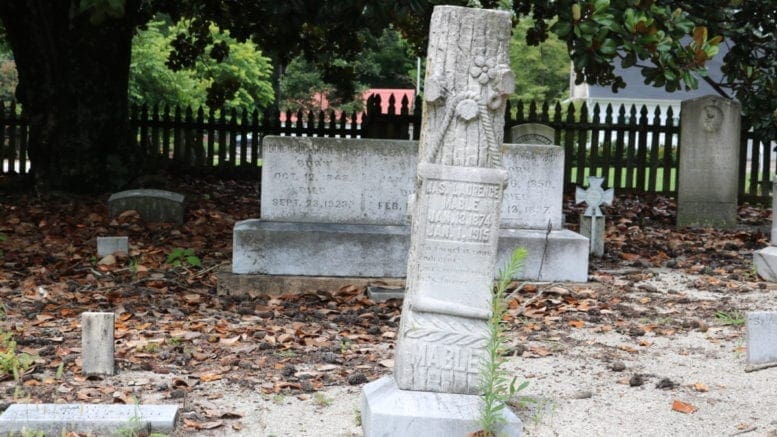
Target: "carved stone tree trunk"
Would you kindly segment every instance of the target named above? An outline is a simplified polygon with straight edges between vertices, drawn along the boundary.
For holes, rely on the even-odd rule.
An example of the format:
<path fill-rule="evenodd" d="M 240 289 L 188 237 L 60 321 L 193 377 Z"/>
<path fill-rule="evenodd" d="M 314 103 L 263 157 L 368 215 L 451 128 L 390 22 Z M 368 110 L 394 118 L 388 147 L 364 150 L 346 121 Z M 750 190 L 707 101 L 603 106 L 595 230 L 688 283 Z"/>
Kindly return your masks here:
<path fill-rule="evenodd" d="M 505 99 L 513 91 L 515 78 L 508 66 L 508 49 L 511 21 L 508 12 L 437 6 L 432 17 L 424 98 L 424 114 L 419 151 L 418 180 L 412 211 L 412 231 L 406 290 L 395 361 L 395 378 L 399 389 L 479 395 L 482 363 L 486 341 L 498 240 L 501 205 L 507 174 L 501 167 Z"/>
<path fill-rule="evenodd" d="M 511 22 L 509 13 L 438 5 L 432 16 L 424 98 L 424 107 L 415 198 L 408 208 L 412 215 L 411 244 L 408 262 L 406 292 L 399 332 L 393 377 L 385 377 L 364 386 L 362 397 L 362 421 L 365 437 L 395 435 L 440 436 L 466 435 L 481 430 L 480 416 L 483 406 L 481 381 L 488 330 L 502 198 L 508 173 L 500 167 L 505 98 L 514 89 L 514 76 L 507 66 Z M 507 407 L 499 412 L 504 422 L 498 433 L 516 437 L 521 435 L 521 422 Z"/>

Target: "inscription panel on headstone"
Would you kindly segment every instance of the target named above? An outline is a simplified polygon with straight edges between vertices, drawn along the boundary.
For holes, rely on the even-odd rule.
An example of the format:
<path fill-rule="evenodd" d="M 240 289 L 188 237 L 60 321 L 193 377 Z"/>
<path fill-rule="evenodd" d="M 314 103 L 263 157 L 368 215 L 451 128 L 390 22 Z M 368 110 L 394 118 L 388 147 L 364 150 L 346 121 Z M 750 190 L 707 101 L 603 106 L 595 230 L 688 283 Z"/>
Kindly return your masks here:
<path fill-rule="evenodd" d="M 417 142 L 405 141 L 346 140 L 323 138 L 267 137 L 265 141 L 262 182 L 261 217 L 266 220 L 278 221 L 400 225 L 406 223 L 407 196 L 413 191 L 417 161 Z M 564 151 L 562 147 L 521 144 L 506 144 L 503 148 L 503 163 L 510 176 L 510 182 L 506 188 L 501 211 L 502 226 L 507 228 L 546 229 L 549 221 L 554 229 L 561 229 Z"/>
<path fill-rule="evenodd" d="M 409 269 L 408 288 L 412 288 L 412 294 L 408 296 L 410 311 L 403 313 L 403 342 L 397 356 L 395 373 L 400 388 L 410 389 L 475 394 L 479 388 L 479 370 L 487 335 L 485 322 L 490 314 L 490 294 L 499 228 L 499 208 L 507 175 L 505 170 L 495 169 L 450 167 L 430 164 L 420 164 L 419 169 L 423 177 L 419 195 L 413 232 L 421 236 L 413 248 L 417 262 Z"/>
<path fill-rule="evenodd" d="M 777 362 L 777 311 L 747 312 L 747 361 L 752 364 L 757 364 Z"/>
<path fill-rule="evenodd" d="M 412 179 L 415 172 L 415 155 L 417 148 L 416 142 L 389 140 L 351 140 L 327 138 L 267 137 L 264 142 L 261 205 L 261 217 L 266 220 L 282 221 L 387 224 L 403 224 L 406 220 L 407 197 L 410 193 Z"/>
<path fill-rule="evenodd" d="M 504 227 L 530 229 L 546 229 L 549 221 L 553 229 L 561 229 L 563 194 L 564 149 L 556 146 L 517 144 L 506 145 L 502 162 L 510 177 L 509 183 L 505 191 L 501 214 L 501 220 Z"/>

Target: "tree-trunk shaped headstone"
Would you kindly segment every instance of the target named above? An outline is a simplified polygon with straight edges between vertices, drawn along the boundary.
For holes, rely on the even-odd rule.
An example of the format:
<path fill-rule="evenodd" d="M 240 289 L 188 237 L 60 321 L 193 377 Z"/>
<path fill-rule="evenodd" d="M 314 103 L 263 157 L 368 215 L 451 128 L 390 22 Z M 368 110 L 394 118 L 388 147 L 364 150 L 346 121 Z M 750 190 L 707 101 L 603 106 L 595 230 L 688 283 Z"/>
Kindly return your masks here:
<path fill-rule="evenodd" d="M 412 228 L 405 298 L 396 354 L 395 377 L 399 389 L 451 393 L 476 394 L 480 392 L 480 374 L 486 341 L 498 240 L 501 205 L 507 174 L 501 167 L 505 99 L 514 89 L 515 77 L 508 67 L 508 50 L 511 22 L 508 12 L 437 6 L 432 17 L 428 53 L 416 196 L 411 208 Z"/>

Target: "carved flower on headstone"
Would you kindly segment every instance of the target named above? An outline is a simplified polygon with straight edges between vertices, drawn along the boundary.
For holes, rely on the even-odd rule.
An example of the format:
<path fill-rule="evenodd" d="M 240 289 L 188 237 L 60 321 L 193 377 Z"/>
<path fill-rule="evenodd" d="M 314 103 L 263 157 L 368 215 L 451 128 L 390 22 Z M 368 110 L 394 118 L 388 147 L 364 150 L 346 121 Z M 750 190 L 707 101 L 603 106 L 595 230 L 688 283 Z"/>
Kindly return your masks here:
<path fill-rule="evenodd" d="M 496 64 L 496 60 L 492 58 L 488 59 L 482 56 L 475 56 L 474 62 L 469 71 L 471 76 L 477 79 L 480 84 L 484 85 L 497 76 Z"/>

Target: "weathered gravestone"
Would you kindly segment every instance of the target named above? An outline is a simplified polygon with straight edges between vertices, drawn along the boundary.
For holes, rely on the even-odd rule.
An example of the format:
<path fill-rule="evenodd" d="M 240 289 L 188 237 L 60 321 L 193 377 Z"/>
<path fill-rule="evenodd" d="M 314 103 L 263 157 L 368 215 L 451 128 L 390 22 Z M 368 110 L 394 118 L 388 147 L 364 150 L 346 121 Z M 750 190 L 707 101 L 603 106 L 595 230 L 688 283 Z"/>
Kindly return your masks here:
<path fill-rule="evenodd" d="M 746 324 L 747 332 L 747 360 L 749 364 L 777 363 L 777 311 L 760 311 L 756 312 L 748 312 Z"/>
<path fill-rule="evenodd" d="M 605 217 L 600 208 L 600 206 L 604 205 L 608 206 L 612 204 L 614 195 L 613 189 L 603 190 L 602 185 L 604 178 L 593 176 L 588 176 L 589 186 L 587 190 L 577 186 L 576 193 L 576 204 L 586 203 L 587 207 L 585 211 L 580 215 L 580 234 L 590 239 L 590 253 L 600 257 L 604 255 L 604 248 L 605 230 L 606 222 Z"/>
<path fill-rule="evenodd" d="M 502 167 L 500 148 L 502 143 L 504 103 L 507 95 L 512 92 L 515 78 L 508 65 L 507 47 L 510 36 L 510 14 L 503 11 L 437 6 L 432 15 L 424 97 L 425 103 L 415 197 L 411 204 L 412 226 L 406 285 L 407 293 L 404 301 L 397 346 L 394 377 L 387 377 L 366 385 L 362 397 L 362 422 L 366 436 L 405 435 L 463 435 L 479 430 L 481 373 L 488 333 L 487 327 L 498 242 L 501 205 L 507 173 Z M 506 407 L 502 412 L 506 422 L 503 434 L 516 436 L 521 434 L 520 420 Z"/>
<path fill-rule="evenodd" d="M 237 274 L 367 277 L 404 277 L 409 243 L 409 227 L 407 223 L 407 198 L 415 189 L 418 143 L 408 141 L 281 137 L 266 137 L 264 143 L 262 182 L 261 219 L 243 221 L 235 224 L 232 271 Z M 499 260 L 507 260 L 511 247 L 522 246 L 528 249 L 524 279 L 585 281 L 587 277 L 587 239 L 562 227 L 563 153 L 562 147 L 507 143 L 503 148 L 503 163 L 511 177 L 502 202 Z"/>
<path fill-rule="evenodd" d="M 87 376 L 94 375 L 114 375 L 114 328 L 115 320 L 114 313 L 102 312 L 84 312 L 81 317 L 82 331 L 82 373 Z"/>
<path fill-rule="evenodd" d="M 715 96 L 706 96 L 682 102 L 681 133 L 681 141 L 678 176 L 677 225 L 728 228 L 736 226 L 740 132 L 740 102 Z"/>
<path fill-rule="evenodd" d="M 96 241 L 97 245 L 97 256 L 102 257 L 116 253 L 121 253 L 128 254 L 129 250 L 128 237 L 124 236 L 113 236 L 109 237 L 97 237 Z"/>
<path fill-rule="evenodd" d="M 775 217 L 775 211 L 777 211 L 777 182 L 774 182 L 772 193 L 772 217 L 771 240 L 770 246 L 754 252 L 753 257 L 755 267 L 759 276 L 768 281 L 777 282 L 777 217 Z"/>
<path fill-rule="evenodd" d="M 555 129 L 546 125 L 538 123 L 525 123 L 511 127 L 511 143 L 524 144 L 552 145 L 556 144 L 555 137 Z"/>
<path fill-rule="evenodd" d="M 58 436 L 73 432 L 81 434 L 104 436 L 119 435 L 120 431 L 139 433 L 155 432 L 162 433 L 173 433 L 178 416 L 178 405 L 112 405 L 90 404 L 13 404 L 0 415 L 0 436 L 25 435 L 38 435 L 42 433 L 48 436 Z"/>
<path fill-rule="evenodd" d="M 155 189 L 135 189 L 112 194 L 108 201 L 109 213 L 111 217 L 117 216 L 123 212 L 129 210 L 136 210 L 144 220 L 150 222 L 160 222 L 183 223 L 184 209 L 184 196 L 180 194 L 168 191 Z"/>

